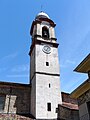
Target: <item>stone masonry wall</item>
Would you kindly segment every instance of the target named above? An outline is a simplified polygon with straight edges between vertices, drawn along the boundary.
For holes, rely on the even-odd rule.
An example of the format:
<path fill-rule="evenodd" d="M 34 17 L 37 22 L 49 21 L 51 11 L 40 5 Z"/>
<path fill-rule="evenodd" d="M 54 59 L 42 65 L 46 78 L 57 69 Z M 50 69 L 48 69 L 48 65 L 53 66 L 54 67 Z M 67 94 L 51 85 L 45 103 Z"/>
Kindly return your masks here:
<path fill-rule="evenodd" d="M 0 120 L 34 120 L 31 118 L 19 115 L 13 114 L 0 114 Z"/>
<path fill-rule="evenodd" d="M 79 120 L 79 114 L 78 110 L 75 110 L 64 107 L 61 105 L 59 105 L 58 110 L 58 120 Z"/>
<path fill-rule="evenodd" d="M 90 90 L 89 90 L 83 94 L 78 98 L 79 112 L 80 120 L 90 120 L 90 109 L 87 103 L 90 102 Z"/>
<path fill-rule="evenodd" d="M 78 98 L 78 102 L 79 106 L 84 103 L 90 101 L 90 90 L 89 90 L 86 92 Z"/>
<path fill-rule="evenodd" d="M 30 114 L 30 88 L 31 87 L 22 85 L 14 84 L 0 84 L 0 96 L 4 95 L 5 97 L 4 110 L 2 111 L 0 111 L 0 113 L 4 113 L 6 114 L 10 113 L 21 114 Z"/>

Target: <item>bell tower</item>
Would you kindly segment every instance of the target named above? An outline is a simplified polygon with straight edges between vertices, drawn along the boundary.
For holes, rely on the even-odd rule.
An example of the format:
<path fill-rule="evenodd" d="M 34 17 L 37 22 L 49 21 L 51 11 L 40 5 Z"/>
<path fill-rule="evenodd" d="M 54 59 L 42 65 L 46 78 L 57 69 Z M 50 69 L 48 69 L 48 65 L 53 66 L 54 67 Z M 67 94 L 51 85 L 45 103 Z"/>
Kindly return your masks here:
<path fill-rule="evenodd" d="M 30 58 L 30 74 L 31 92 L 31 114 L 37 119 L 56 119 L 57 117 L 57 110 L 58 104 L 61 104 L 62 102 L 61 98 L 60 85 L 60 72 L 59 68 L 60 68 L 59 64 L 58 55 L 58 46 L 59 44 L 55 41 L 57 40 L 55 36 L 55 31 L 54 29 L 56 25 L 45 12 L 40 12 L 36 17 L 32 24 L 31 28 L 30 33 L 32 37 L 32 43 L 30 49 L 30 54 L 29 52 Z"/>

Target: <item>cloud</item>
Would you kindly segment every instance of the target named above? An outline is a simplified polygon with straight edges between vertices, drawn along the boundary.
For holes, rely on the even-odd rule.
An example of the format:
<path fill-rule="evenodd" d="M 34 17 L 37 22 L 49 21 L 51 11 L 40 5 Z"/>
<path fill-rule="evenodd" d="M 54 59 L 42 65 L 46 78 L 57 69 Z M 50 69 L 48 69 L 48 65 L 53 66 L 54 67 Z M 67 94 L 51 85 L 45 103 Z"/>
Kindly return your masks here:
<path fill-rule="evenodd" d="M 18 54 L 17 53 L 13 53 L 8 55 L 7 55 L 0 59 L 0 63 L 4 61 L 6 62 L 7 60 L 11 60 L 15 58 L 15 56 L 16 58 Z"/>
<path fill-rule="evenodd" d="M 4 59 L 8 59 L 11 58 L 9 59 L 14 58 L 17 56 L 17 53 L 13 53 L 13 54 L 8 55 L 2 58 Z"/>
<path fill-rule="evenodd" d="M 74 90 L 76 90 L 74 89 L 78 87 L 80 83 L 80 79 L 79 78 L 76 82 L 74 79 L 74 82 L 68 84 L 67 88 L 66 86 L 66 91 L 72 92 L 70 91 Z"/>
<path fill-rule="evenodd" d="M 66 68 L 68 66 L 62 63 L 60 64 L 60 68 Z"/>
<path fill-rule="evenodd" d="M 74 65 L 75 63 L 75 61 L 71 60 L 66 60 L 67 65 L 68 64 L 70 64 Z"/>
<path fill-rule="evenodd" d="M 11 71 L 12 73 L 7 75 L 6 77 L 11 78 L 29 78 L 29 64 L 24 64 L 26 65 L 22 64 L 24 65 L 18 65 L 12 68 Z M 26 71 L 26 75 L 25 73 Z"/>
<path fill-rule="evenodd" d="M 67 68 L 68 67 L 76 64 L 76 62 L 72 60 L 63 60 L 65 61 L 61 61 L 60 66 L 62 68 Z"/>
<path fill-rule="evenodd" d="M 29 74 L 23 74 L 25 75 L 19 74 L 15 74 L 13 75 L 7 75 L 8 78 L 25 78 L 29 77 Z"/>
<path fill-rule="evenodd" d="M 79 74 L 76 76 L 75 74 L 75 78 L 73 75 L 71 78 L 70 77 L 68 82 L 67 85 L 65 81 L 61 81 L 61 85 L 64 90 L 64 91 L 68 91 L 70 93 L 78 87 L 87 79 L 87 75 L 86 74 L 84 75 Z M 64 87 L 63 88 L 63 86 L 64 86 Z"/>
<path fill-rule="evenodd" d="M 0 79 L 0 82 L 8 82 L 4 79 Z"/>
<path fill-rule="evenodd" d="M 11 69 L 12 72 L 28 72 L 29 70 L 29 64 L 24 64 L 26 65 L 19 65 Z"/>

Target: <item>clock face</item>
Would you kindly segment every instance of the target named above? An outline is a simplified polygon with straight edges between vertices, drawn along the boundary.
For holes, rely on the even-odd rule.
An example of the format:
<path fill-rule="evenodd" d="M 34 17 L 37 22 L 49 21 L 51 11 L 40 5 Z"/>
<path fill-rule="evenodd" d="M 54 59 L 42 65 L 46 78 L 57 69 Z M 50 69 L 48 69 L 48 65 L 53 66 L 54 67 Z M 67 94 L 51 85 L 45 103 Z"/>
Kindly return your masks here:
<path fill-rule="evenodd" d="M 42 48 L 43 52 L 44 52 L 48 54 L 51 53 L 51 47 L 48 45 L 44 45 L 43 50 Z"/>

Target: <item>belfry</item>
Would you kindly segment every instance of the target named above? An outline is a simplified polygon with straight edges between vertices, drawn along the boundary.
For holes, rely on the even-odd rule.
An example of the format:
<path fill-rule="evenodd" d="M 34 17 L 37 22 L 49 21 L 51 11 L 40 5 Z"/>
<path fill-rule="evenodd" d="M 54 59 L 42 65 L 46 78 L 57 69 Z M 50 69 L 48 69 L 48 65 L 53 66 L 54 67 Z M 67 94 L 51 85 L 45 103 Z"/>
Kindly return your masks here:
<path fill-rule="evenodd" d="M 57 40 L 55 36 L 55 29 L 54 29 L 56 25 L 45 12 L 40 12 L 36 17 L 32 24 L 31 28 L 30 33 L 32 37 L 32 43 L 30 49 L 30 54 L 29 52 L 30 58 L 30 74 L 31 92 L 31 114 L 37 119 L 56 119 L 57 117 L 57 112 L 58 104 L 61 104 L 62 102 L 61 98 L 60 85 L 60 72 L 59 68 L 60 68 L 59 64 L 58 51 L 58 45 L 59 45 L 56 40 Z"/>

